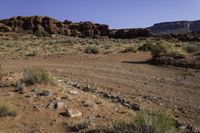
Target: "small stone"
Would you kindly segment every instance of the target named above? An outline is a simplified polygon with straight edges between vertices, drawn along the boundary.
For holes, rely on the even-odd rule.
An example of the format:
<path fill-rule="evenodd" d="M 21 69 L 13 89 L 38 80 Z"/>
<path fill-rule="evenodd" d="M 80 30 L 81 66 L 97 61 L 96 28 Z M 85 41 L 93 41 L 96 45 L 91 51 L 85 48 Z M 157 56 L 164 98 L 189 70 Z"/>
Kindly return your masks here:
<path fill-rule="evenodd" d="M 61 101 L 61 98 L 59 97 L 55 97 L 54 100 L 59 101 Z"/>
<path fill-rule="evenodd" d="M 69 90 L 69 94 L 75 95 L 79 93 L 78 92 L 77 90 Z"/>
<path fill-rule="evenodd" d="M 85 107 L 90 107 L 91 108 L 95 106 L 95 103 L 94 102 L 89 100 L 86 100 L 81 102 L 83 103 Z"/>
<path fill-rule="evenodd" d="M 44 90 L 44 92 L 43 90 L 41 94 L 40 92 L 40 96 L 49 96 L 50 94 L 51 93 L 47 90 Z"/>
<path fill-rule="evenodd" d="M 79 83 L 75 83 L 74 85 L 73 83 L 73 87 L 78 88 L 80 88 L 80 84 Z"/>
<path fill-rule="evenodd" d="M 0 87 L 4 87 L 5 86 L 1 81 L 0 83 Z"/>
<path fill-rule="evenodd" d="M 20 82 L 17 87 L 16 90 L 18 92 L 23 92 L 25 89 L 25 83 L 21 82 Z"/>
<path fill-rule="evenodd" d="M 66 115 L 73 118 L 75 117 L 79 117 L 82 116 L 82 112 L 78 110 L 74 109 L 69 109 L 69 107 L 66 111 Z"/>
<path fill-rule="evenodd" d="M 48 104 L 47 107 L 53 109 L 60 109 L 64 107 L 64 103 L 59 101 L 54 100 Z"/>
<path fill-rule="evenodd" d="M 64 103 L 62 102 L 57 102 L 55 105 L 56 110 L 57 109 L 60 109 L 64 107 Z"/>
<path fill-rule="evenodd" d="M 54 109 L 55 107 L 55 103 L 56 105 L 55 101 L 50 102 L 47 106 L 49 108 Z"/>

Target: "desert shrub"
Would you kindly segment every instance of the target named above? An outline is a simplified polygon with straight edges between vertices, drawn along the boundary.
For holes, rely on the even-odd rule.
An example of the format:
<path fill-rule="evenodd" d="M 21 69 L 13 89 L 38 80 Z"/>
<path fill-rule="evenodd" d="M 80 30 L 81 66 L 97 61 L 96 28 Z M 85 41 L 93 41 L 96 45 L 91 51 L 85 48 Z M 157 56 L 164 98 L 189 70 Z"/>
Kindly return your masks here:
<path fill-rule="evenodd" d="M 173 49 L 173 46 L 171 45 L 174 45 L 170 43 L 163 40 L 159 41 L 158 43 L 150 45 L 151 44 L 147 45 L 147 47 L 151 53 L 153 57 L 161 56 L 162 55 L 166 55 L 170 53 Z"/>
<path fill-rule="evenodd" d="M 102 46 L 104 47 L 103 48 L 107 50 L 111 48 L 113 46 L 111 45 L 106 44 Z"/>
<path fill-rule="evenodd" d="M 114 133 L 151 133 L 182 133 L 185 131 L 179 130 L 181 129 L 176 128 L 176 121 L 167 115 L 166 114 L 158 113 L 154 113 L 146 111 L 140 111 L 142 112 L 138 112 L 134 121 L 128 123 L 122 122 L 116 123 L 111 130 Z"/>
<path fill-rule="evenodd" d="M 147 43 L 145 44 L 144 44 L 137 49 L 140 51 L 149 51 L 149 49 L 148 49 L 150 44 L 151 45 L 153 44 Z"/>
<path fill-rule="evenodd" d="M 128 47 L 121 52 L 124 53 L 132 52 L 136 53 L 138 49 L 136 48 L 138 47 Z"/>
<path fill-rule="evenodd" d="M 91 120 L 90 119 L 86 119 L 88 120 L 80 121 L 80 123 L 78 123 L 72 126 L 71 129 L 72 131 L 77 132 L 81 130 L 89 128 L 91 124 Z"/>
<path fill-rule="evenodd" d="M 4 70 L 6 69 L 1 68 L 1 64 L 0 66 L 0 79 L 3 78 L 3 77 L 8 75 L 8 71 Z"/>
<path fill-rule="evenodd" d="M 96 47 L 89 46 L 85 48 L 84 53 L 91 54 L 98 54 L 99 53 L 99 49 Z"/>
<path fill-rule="evenodd" d="M 186 53 L 180 50 L 176 50 L 172 51 L 167 55 L 174 58 L 175 59 L 181 59 L 186 57 Z"/>
<path fill-rule="evenodd" d="M 51 75 L 48 71 L 41 69 L 37 69 L 27 68 L 25 69 L 24 70 L 23 77 L 22 81 L 27 85 L 38 84 L 45 83 L 49 83 L 53 85 L 56 85 L 57 83 L 57 82 L 56 78 Z"/>
<path fill-rule="evenodd" d="M 31 30 L 26 30 L 26 34 L 33 34 L 33 31 Z"/>
<path fill-rule="evenodd" d="M 38 37 L 50 37 L 51 36 L 48 32 L 44 31 L 43 32 L 41 31 L 37 31 L 33 34 L 36 35 Z"/>
<path fill-rule="evenodd" d="M 196 45 L 187 45 L 186 48 L 185 48 L 188 53 L 194 53 L 200 51 L 200 46 Z"/>
<path fill-rule="evenodd" d="M 38 51 L 36 50 L 35 50 L 30 53 L 26 55 L 28 56 L 37 56 L 38 55 Z"/>
<path fill-rule="evenodd" d="M 186 54 L 182 49 L 179 49 L 175 48 L 175 45 L 169 42 L 162 40 L 154 44 L 150 43 L 145 44 L 139 48 L 139 50 L 148 51 L 150 51 L 153 57 L 154 58 L 162 56 L 167 56 L 172 57 L 178 59 L 185 58 Z"/>
<path fill-rule="evenodd" d="M 0 32 L 5 32 L 5 29 L 1 28 L 0 27 Z"/>
<path fill-rule="evenodd" d="M 11 110 L 9 106 L 5 104 L 6 105 L 0 105 L 0 117 L 12 116 L 16 116 L 17 114 L 15 111 Z"/>

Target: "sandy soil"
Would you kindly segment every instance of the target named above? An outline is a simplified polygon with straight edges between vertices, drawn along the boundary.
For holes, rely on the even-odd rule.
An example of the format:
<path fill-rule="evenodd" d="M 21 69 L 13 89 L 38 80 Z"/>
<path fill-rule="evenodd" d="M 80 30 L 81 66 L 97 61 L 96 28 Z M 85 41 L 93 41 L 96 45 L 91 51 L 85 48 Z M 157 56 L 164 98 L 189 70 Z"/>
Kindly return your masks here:
<path fill-rule="evenodd" d="M 161 110 L 172 114 L 175 118 L 184 123 L 192 124 L 195 127 L 200 129 L 200 70 L 180 68 L 164 66 L 152 66 L 144 62 L 151 58 L 149 53 L 116 53 L 118 54 L 102 55 L 68 54 L 60 56 L 59 57 L 55 56 L 45 58 L 35 57 L 31 57 L 24 59 L 8 59 L 10 60 L 2 59 L 0 63 L 4 67 L 16 71 L 20 71 L 24 68 L 29 66 L 34 67 L 38 67 L 42 68 L 47 69 L 59 77 L 64 80 L 82 83 L 83 84 L 94 84 L 99 86 L 99 90 L 104 92 L 119 95 L 125 98 L 130 101 L 138 103 L 143 107 L 153 110 Z"/>

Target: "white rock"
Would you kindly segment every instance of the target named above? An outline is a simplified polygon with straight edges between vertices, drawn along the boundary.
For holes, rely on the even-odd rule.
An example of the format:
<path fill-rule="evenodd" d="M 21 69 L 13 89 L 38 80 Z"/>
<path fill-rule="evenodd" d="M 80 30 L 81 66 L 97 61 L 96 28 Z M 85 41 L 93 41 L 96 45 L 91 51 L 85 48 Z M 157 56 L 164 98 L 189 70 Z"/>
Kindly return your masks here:
<path fill-rule="evenodd" d="M 60 109 L 64 107 L 64 103 L 59 101 L 53 100 L 55 101 L 50 102 L 47 107 L 53 109 Z"/>
<path fill-rule="evenodd" d="M 60 109 L 64 107 L 64 103 L 62 102 L 57 102 L 55 106 L 56 109 Z"/>
<path fill-rule="evenodd" d="M 74 109 L 69 109 L 69 107 L 66 111 L 67 116 L 74 118 L 74 117 L 78 117 L 82 116 L 82 112 L 78 110 Z"/>
<path fill-rule="evenodd" d="M 75 95 L 79 93 L 78 92 L 77 90 L 69 90 L 69 94 Z"/>

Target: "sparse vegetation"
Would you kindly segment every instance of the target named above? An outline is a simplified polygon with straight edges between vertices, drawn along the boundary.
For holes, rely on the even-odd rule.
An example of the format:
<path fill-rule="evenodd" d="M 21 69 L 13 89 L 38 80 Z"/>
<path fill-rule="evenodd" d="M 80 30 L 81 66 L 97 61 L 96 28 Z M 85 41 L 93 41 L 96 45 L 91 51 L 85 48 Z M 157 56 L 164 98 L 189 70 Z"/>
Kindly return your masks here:
<path fill-rule="evenodd" d="M 167 55 L 174 58 L 175 59 L 181 59 L 186 57 L 186 53 L 181 50 L 176 50 L 171 52 Z"/>
<path fill-rule="evenodd" d="M 147 49 L 150 51 L 153 57 L 154 58 L 162 55 L 166 55 L 170 53 L 173 49 L 173 44 L 170 43 L 166 41 L 162 40 L 154 44 L 150 43 L 146 44 Z"/>
<path fill-rule="evenodd" d="M 183 133 L 185 132 L 177 128 L 176 127 L 176 121 L 167 115 L 166 114 L 158 113 L 154 113 L 147 111 L 140 111 L 142 112 L 138 112 L 134 121 L 130 122 L 131 123 L 120 122 L 114 125 L 111 131 L 114 133 L 151 133 L 167 133 L 165 132 L 172 133 Z"/>
<path fill-rule="evenodd" d="M 193 44 L 189 44 L 191 45 L 187 45 L 185 48 L 188 53 L 194 53 L 200 51 L 200 45 L 196 44 L 197 45 Z"/>
<path fill-rule="evenodd" d="M 0 117 L 12 116 L 16 116 L 17 115 L 16 111 L 12 110 L 11 110 L 10 106 L 9 106 L 5 104 L 1 105 L 0 106 Z"/>
<path fill-rule="evenodd" d="M 44 31 L 43 32 L 37 31 L 33 34 L 36 35 L 38 37 L 50 37 L 51 36 L 48 32 Z"/>
<path fill-rule="evenodd" d="M 22 81 L 27 85 L 38 84 L 44 83 L 49 84 L 47 83 L 54 85 L 58 84 L 57 83 L 57 80 L 47 71 L 43 69 L 35 69 L 31 68 L 27 68 L 25 69 L 24 70 L 23 77 Z"/>
<path fill-rule="evenodd" d="M 131 52 L 136 53 L 138 49 L 136 48 L 138 47 L 129 47 L 125 48 L 122 52 L 122 53 L 126 53 Z"/>
<path fill-rule="evenodd" d="M 38 51 L 36 50 L 33 51 L 26 56 L 33 56 L 33 57 L 38 55 Z"/>
<path fill-rule="evenodd" d="M 89 119 L 82 121 L 79 123 L 72 126 L 71 129 L 72 131 L 77 132 L 80 130 L 88 128 L 91 124 L 91 120 Z"/>
<path fill-rule="evenodd" d="M 172 57 L 176 59 L 186 58 L 184 57 L 186 57 L 186 53 L 180 48 L 179 49 L 175 48 L 175 44 L 162 40 L 156 43 L 147 43 L 140 47 L 139 50 L 146 51 L 150 51 L 152 55 L 153 59 L 161 56 L 165 56 Z"/>
<path fill-rule="evenodd" d="M 1 64 L 0 66 L 0 79 L 3 78 L 3 77 L 8 75 L 8 71 L 4 70 L 6 69 L 1 68 Z"/>
<path fill-rule="evenodd" d="M 99 48 L 90 46 L 89 46 L 85 48 L 84 52 L 88 54 L 98 54 L 99 52 Z"/>

